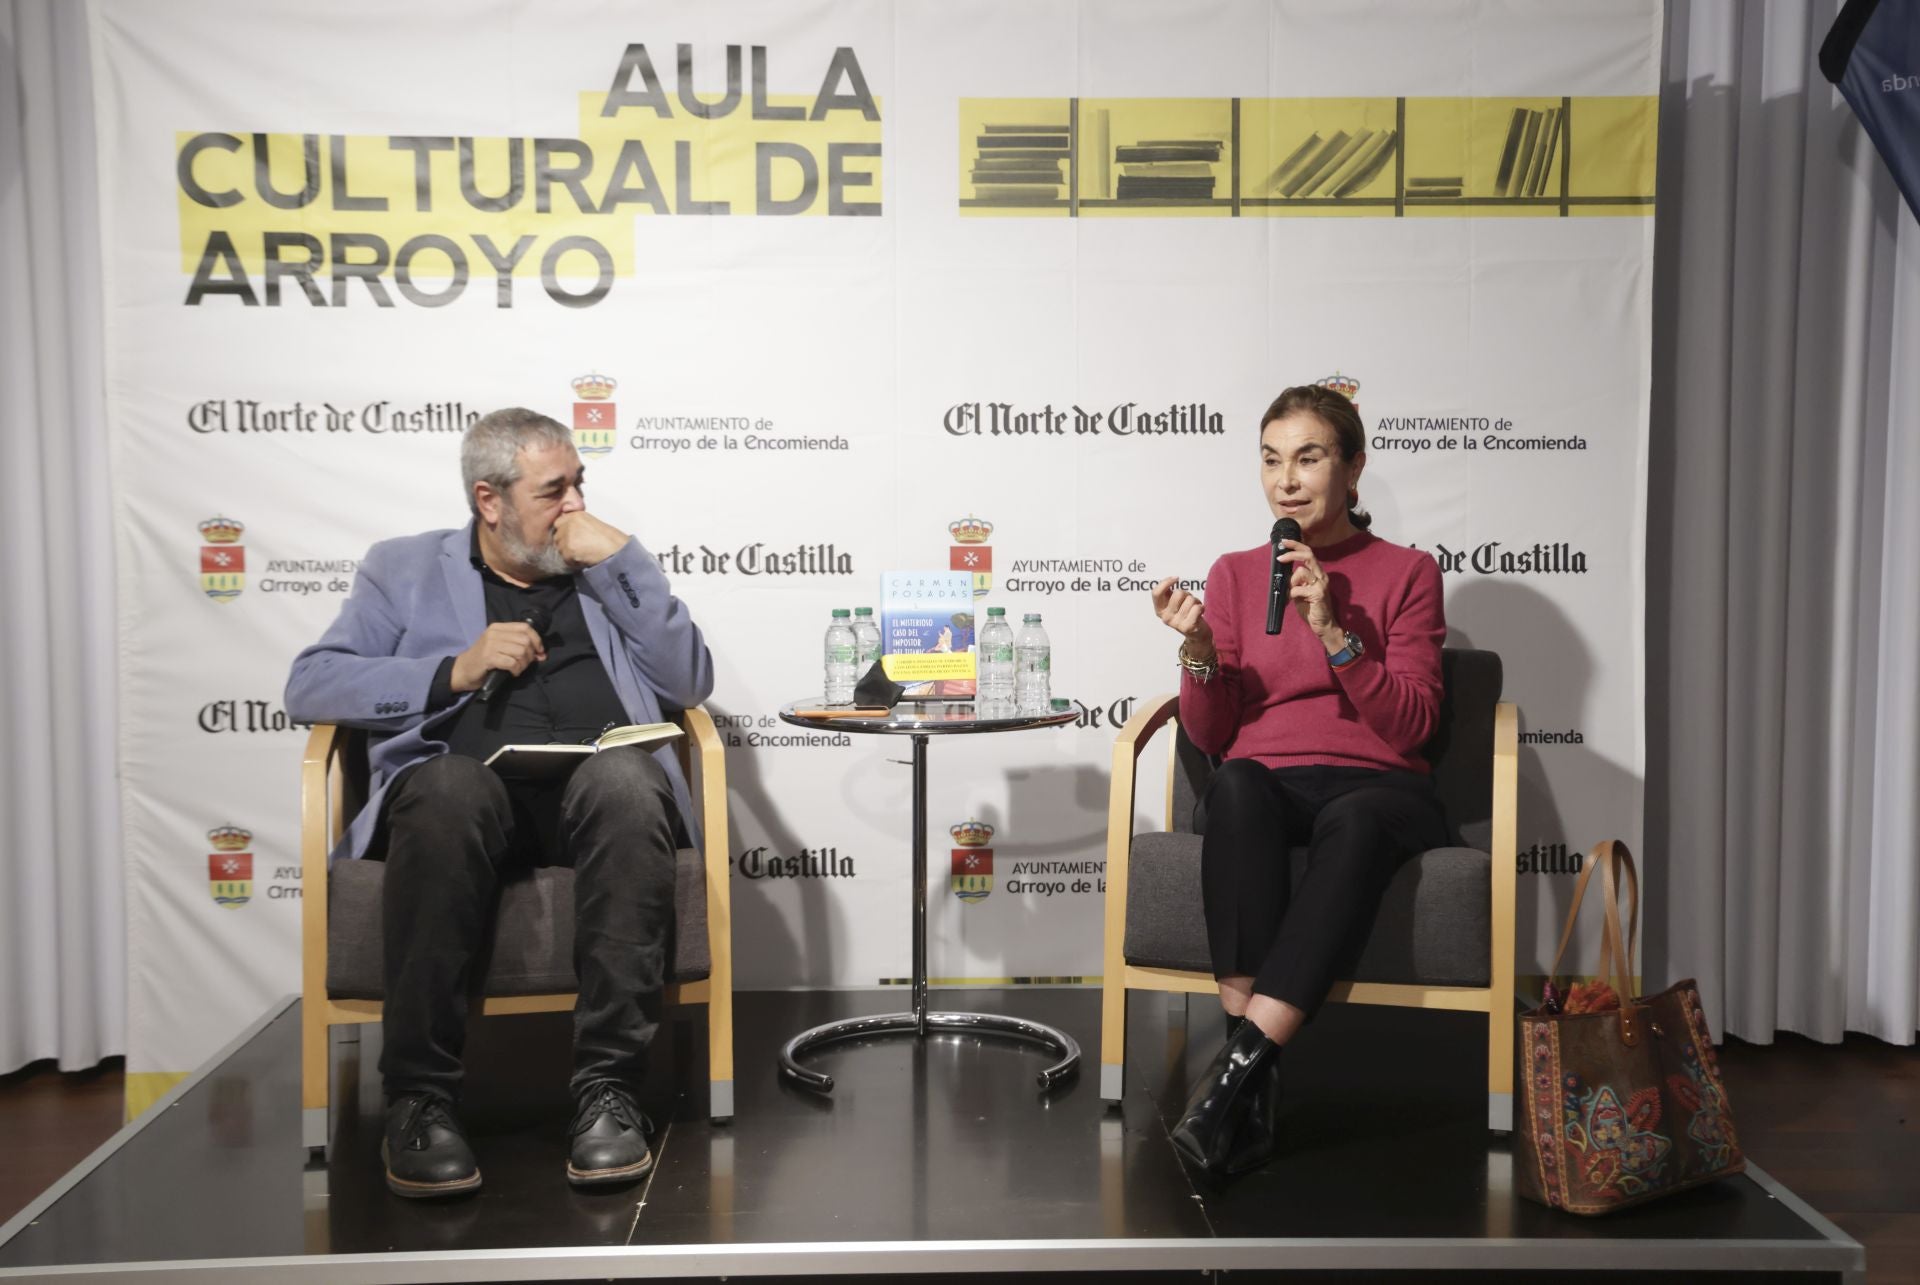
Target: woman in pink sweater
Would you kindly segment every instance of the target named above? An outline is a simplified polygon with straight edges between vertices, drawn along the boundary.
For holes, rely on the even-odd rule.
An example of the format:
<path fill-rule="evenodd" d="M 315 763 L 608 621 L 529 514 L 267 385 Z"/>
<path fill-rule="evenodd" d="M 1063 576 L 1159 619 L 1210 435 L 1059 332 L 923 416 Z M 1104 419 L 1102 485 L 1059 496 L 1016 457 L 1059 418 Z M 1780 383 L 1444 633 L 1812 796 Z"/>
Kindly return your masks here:
<path fill-rule="evenodd" d="M 1167 579 L 1152 594 L 1157 615 L 1182 636 L 1179 718 L 1197 749 L 1224 758 L 1204 797 L 1203 894 L 1212 960 L 1230 1037 L 1197 1086 L 1173 1134 L 1176 1145 L 1203 1170 L 1232 1173 L 1260 1166 L 1275 1149 L 1279 1051 L 1323 1002 L 1333 982 L 1357 960 L 1388 882 L 1406 858 L 1445 842 L 1446 825 L 1420 750 L 1435 726 L 1442 691 L 1440 651 L 1445 632 L 1440 571 L 1430 555 L 1373 537 L 1357 491 L 1366 460 L 1364 428 L 1351 401 L 1323 386 L 1285 390 L 1263 416 L 1259 441 L 1261 487 L 1273 516 L 1299 523 L 1301 539 L 1283 541 L 1287 597 L 1278 634 L 1266 632 L 1273 548 L 1267 544 L 1218 558 L 1207 577 L 1205 603 Z M 1309 862 L 1297 885 L 1290 877 L 1288 849 L 1305 844 Z"/>

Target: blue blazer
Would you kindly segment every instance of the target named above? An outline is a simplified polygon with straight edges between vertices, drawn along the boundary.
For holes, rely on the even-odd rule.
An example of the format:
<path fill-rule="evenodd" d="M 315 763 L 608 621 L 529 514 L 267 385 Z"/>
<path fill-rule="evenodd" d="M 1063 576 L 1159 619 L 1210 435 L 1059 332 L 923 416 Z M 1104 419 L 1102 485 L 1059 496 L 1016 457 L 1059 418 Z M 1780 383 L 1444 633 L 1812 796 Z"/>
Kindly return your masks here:
<path fill-rule="evenodd" d="M 435 732 L 475 694 L 466 692 L 444 710 L 425 712 L 432 681 L 443 659 L 464 651 L 488 626 L 482 580 L 471 559 L 472 526 L 383 540 L 369 549 L 339 615 L 320 640 L 294 658 L 284 705 L 294 720 L 340 724 L 369 730 L 370 795 L 331 857 L 363 857 L 369 846 L 387 787 L 403 769 L 449 750 Z M 574 575 L 589 633 L 631 723 L 664 722 L 664 711 L 691 708 L 711 695 L 713 660 L 685 605 L 673 595 L 658 562 L 633 538 L 615 555 Z M 651 751 L 668 773 L 682 820 L 697 846 L 699 817 L 670 744 Z"/>

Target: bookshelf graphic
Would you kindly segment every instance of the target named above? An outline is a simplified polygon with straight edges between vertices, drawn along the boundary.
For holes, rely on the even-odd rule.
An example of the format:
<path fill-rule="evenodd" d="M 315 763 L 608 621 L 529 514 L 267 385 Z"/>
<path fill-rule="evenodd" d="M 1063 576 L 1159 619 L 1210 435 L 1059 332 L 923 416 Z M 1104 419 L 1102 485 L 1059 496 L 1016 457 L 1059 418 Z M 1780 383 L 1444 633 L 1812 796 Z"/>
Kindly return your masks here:
<path fill-rule="evenodd" d="M 1648 216 L 1653 212 L 1658 99 L 1651 96 L 1545 98 L 1095 99 L 961 99 L 959 210 L 969 216 L 1064 217 L 1537 217 Z"/>

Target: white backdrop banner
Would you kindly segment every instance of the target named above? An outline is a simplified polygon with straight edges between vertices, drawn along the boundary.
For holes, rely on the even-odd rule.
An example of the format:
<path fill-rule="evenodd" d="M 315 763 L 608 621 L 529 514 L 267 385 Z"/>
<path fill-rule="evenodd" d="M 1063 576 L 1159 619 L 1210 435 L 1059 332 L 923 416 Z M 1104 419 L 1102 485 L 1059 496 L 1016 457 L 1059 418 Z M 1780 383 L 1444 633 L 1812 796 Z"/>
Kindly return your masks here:
<path fill-rule="evenodd" d="M 1045 613 L 1056 689 L 1082 711 L 1076 728 L 934 745 L 932 971 L 940 980 L 1097 980 L 1107 765 L 1113 734 L 1137 702 L 1175 686 L 1174 638 L 1151 617 L 1147 586 L 1262 540 L 1270 520 L 1257 486 L 1257 417 L 1282 386 L 1324 379 L 1355 396 L 1371 434 L 1364 496 L 1381 536 L 1432 551 L 1444 570 L 1453 641 L 1499 650 L 1522 717 L 1522 972 L 1541 970 L 1580 849 L 1606 835 L 1640 843 L 1643 525 L 1660 9 L 1652 0 L 1541 5 L 1313 0 L 1031 0 L 340 3 L 93 0 L 122 636 L 122 741 L 134 1105 L 201 1061 L 298 978 L 297 728 L 280 705 L 289 659 L 332 619 L 372 541 L 463 522 L 458 434 L 488 408 L 528 404 L 572 424 L 589 469 L 589 505 L 647 545 L 706 631 L 719 668 L 712 708 L 728 734 L 738 984 L 867 987 L 907 975 L 909 776 L 895 744 L 780 725 L 778 706 L 817 691 L 828 608 L 874 604 L 883 570 L 973 569 L 984 604 Z M 992 827 L 988 895 L 949 896 L 948 831 L 971 820 Z"/>

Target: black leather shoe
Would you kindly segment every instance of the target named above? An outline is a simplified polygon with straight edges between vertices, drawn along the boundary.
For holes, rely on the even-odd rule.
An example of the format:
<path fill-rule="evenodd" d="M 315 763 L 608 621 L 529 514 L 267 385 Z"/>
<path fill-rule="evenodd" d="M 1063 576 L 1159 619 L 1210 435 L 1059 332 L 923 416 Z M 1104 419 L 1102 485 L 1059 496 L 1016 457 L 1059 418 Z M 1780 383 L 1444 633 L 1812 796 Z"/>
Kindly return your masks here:
<path fill-rule="evenodd" d="M 578 1097 L 567 1174 L 568 1181 L 577 1186 L 627 1183 L 646 1176 L 654 1162 L 644 1135 L 649 1126 L 630 1089 L 618 1083 L 603 1081 L 590 1087 Z"/>
<path fill-rule="evenodd" d="M 1254 1023 L 1245 1021 L 1225 1044 L 1198 1081 L 1171 1136 L 1176 1148 L 1192 1163 L 1207 1173 L 1226 1174 L 1236 1146 L 1237 1136 L 1248 1117 L 1264 1066 L 1276 1060 L 1279 1050 Z"/>
<path fill-rule="evenodd" d="M 453 1195 L 477 1190 L 483 1184 L 480 1170 L 451 1106 L 440 1098 L 426 1094 L 404 1094 L 394 1099 L 386 1108 L 382 1155 L 388 1188 L 396 1195 L 413 1198 Z"/>

